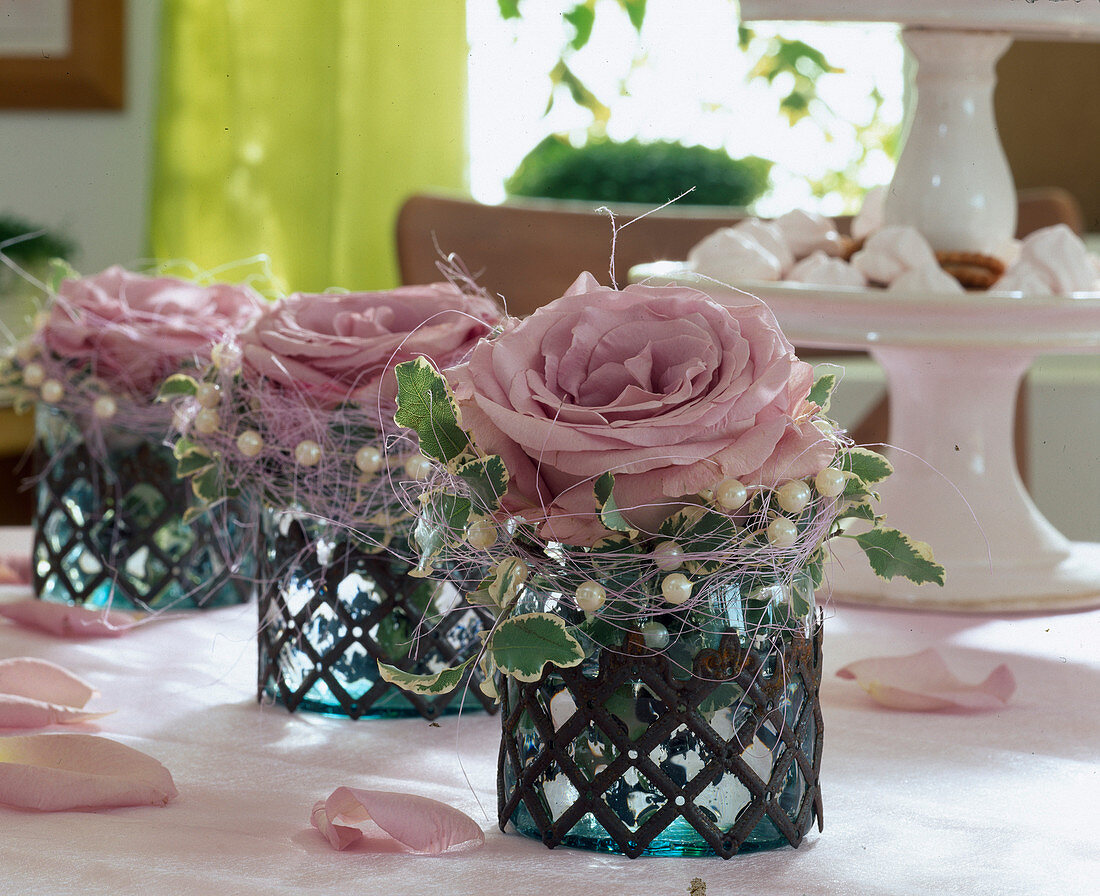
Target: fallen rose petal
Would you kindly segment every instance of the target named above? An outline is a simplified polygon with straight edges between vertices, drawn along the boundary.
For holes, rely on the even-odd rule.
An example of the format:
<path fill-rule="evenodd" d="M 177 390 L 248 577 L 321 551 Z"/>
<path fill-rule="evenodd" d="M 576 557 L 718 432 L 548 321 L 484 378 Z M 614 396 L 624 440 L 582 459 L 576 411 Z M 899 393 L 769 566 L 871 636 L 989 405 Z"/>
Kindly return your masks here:
<path fill-rule="evenodd" d="M 162 806 L 177 795 L 170 773 L 155 759 L 137 750 L 99 736 L 79 734 L 38 734 L 36 735 L 0 738 L 0 804 L 22 808 L 52 811 L 146 805 Z"/>
<path fill-rule="evenodd" d="M 931 648 L 909 656 L 870 658 L 854 662 L 838 670 L 837 677 L 848 680 L 854 680 L 878 703 L 891 708 L 914 711 L 931 711 L 949 709 L 984 710 L 1003 708 L 1016 689 L 1015 678 L 1006 663 L 996 667 L 983 682 L 975 684 L 964 682 L 952 673 L 937 650 Z"/>
<path fill-rule="evenodd" d="M 31 598 L 23 600 L 0 604 L 0 615 L 20 625 L 64 637 L 116 637 L 122 635 L 137 623 L 131 614 L 99 608 L 90 608 L 46 601 Z"/>
<path fill-rule="evenodd" d="M 42 701 L 53 702 L 79 708 L 84 706 L 97 692 L 91 685 L 68 670 L 47 660 L 30 657 L 16 657 L 0 661 L 0 694 L 17 695 Z"/>
<path fill-rule="evenodd" d="M 29 585 L 31 581 L 31 573 L 30 558 L 22 556 L 2 556 L 0 560 L 0 585 Z"/>
<path fill-rule="evenodd" d="M 58 704 L 18 695 L 0 693 L 0 728 L 38 728 L 58 724 L 69 724 L 97 719 L 112 714 L 109 712 L 90 712 L 74 706 Z"/>
<path fill-rule="evenodd" d="M 484 835 L 479 825 L 465 813 L 438 801 L 419 796 L 392 792 L 339 787 L 323 802 L 318 802 L 313 809 L 310 822 L 326 837 L 335 849 L 341 850 L 354 843 L 363 835 L 360 829 L 336 823 L 342 821 L 354 824 L 371 821 L 392 838 L 414 852 L 435 855 L 466 845 L 478 847 L 484 843 Z"/>

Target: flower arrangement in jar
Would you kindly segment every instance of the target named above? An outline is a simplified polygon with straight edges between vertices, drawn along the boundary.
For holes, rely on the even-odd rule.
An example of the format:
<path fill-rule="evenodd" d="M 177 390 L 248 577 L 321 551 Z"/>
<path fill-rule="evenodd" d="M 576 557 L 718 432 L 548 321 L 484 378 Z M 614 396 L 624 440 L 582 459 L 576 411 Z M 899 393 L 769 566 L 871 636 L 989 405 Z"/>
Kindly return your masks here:
<path fill-rule="evenodd" d="M 392 424 L 397 386 L 394 365 L 421 355 L 445 366 L 459 360 L 499 322 L 499 308 L 484 295 L 439 282 L 379 292 L 295 294 L 273 303 L 244 333 L 216 347 L 210 368 L 198 376 L 180 374 L 166 381 L 161 395 L 174 399 L 188 421 L 176 446 L 180 472 L 191 477 L 196 493 L 211 503 L 231 495 L 256 507 L 260 539 L 260 699 L 274 699 L 291 710 L 303 709 L 356 718 L 417 713 L 429 718 L 460 706 L 448 696 L 432 698 L 406 694 L 378 677 L 376 659 L 416 672 L 464 660 L 476 647 L 487 614 L 462 602 L 453 587 L 413 575 L 407 534 L 411 519 L 400 495 L 402 481 L 422 479 L 430 465 L 417 449 L 415 435 Z"/>
<path fill-rule="evenodd" d="M 565 295 L 478 344 L 466 362 L 441 371 L 422 359 L 399 366 L 398 422 L 419 432 L 421 451 L 436 463 L 419 496 L 415 536 L 423 572 L 437 565 L 466 586 L 466 598 L 496 616 L 478 658 L 428 676 L 382 666 L 382 675 L 417 694 L 447 691 L 476 663 L 485 672 L 482 687 L 502 701 L 503 736 L 498 773 L 499 822 L 545 842 L 636 855 L 721 855 L 800 842 L 820 810 L 820 619 L 814 608 L 831 538 L 855 538 L 878 574 L 942 583 L 943 573 L 926 546 L 887 526 L 874 508 L 874 486 L 891 472 L 885 458 L 850 444 L 825 416 L 834 377 L 819 378 L 797 357 L 766 305 L 749 296 L 726 306 L 689 287 L 603 287 L 584 274 Z"/>
<path fill-rule="evenodd" d="M 32 576 L 41 598 L 80 604 L 152 610 L 219 606 L 246 600 L 249 551 L 244 548 L 240 523 L 231 505 L 218 514 L 200 514 L 187 482 L 177 478 L 171 444 L 173 412 L 156 401 L 160 382 L 173 371 L 207 366 L 213 344 L 257 317 L 264 301 L 250 287 L 141 275 L 116 266 L 86 278 L 61 270 L 36 331 L 14 347 L 6 362 L 5 378 L 20 408 L 36 404 L 36 505 Z"/>

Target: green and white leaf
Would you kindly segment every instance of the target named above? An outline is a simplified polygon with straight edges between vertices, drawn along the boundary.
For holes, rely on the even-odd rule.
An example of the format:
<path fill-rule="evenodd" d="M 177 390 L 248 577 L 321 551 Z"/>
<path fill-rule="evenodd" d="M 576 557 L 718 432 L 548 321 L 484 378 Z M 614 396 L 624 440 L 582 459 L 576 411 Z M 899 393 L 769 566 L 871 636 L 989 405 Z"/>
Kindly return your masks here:
<path fill-rule="evenodd" d="M 873 507 L 869 502 L 856 500 L 846 504 L 840 508 L 837 515 L 837 519 L 865 520 L 874 523 L 878 522 L 884 518 L 877 515 Z"/>
<path fill-rule="evenodd" d="M 854 446 L 845 452 L 842 459 L 841 469 L 852 474 L 863 484 L 868 486 L 883 481 L 893 473 L 893 467 L 886 458 L 875 452 L 865 448 Z"/>
<path fill-rule="evenodd" d="M 830 409 L 832 393 L 837 383 L 837 375 L 832 373 L 824 373 L 817 376 L 809 393 L 808 399 L 819 406 L 824 413 Z"/>
<path fill-rule="evenodd" d="M 460 538 L 465 530 L 470 516 L 471 504 L 468 498 L 435 490 L 427 493 L 428 499 L 423 505 L 423 510 L 417 519 L 412 533 L 419 552 L 417 568 L 422 574 L 430 571 L 432 559 L 441 554 L 446 546 Z"/>
<path fill-rule="evenodd" d="M 516 557 L 507 557 L 491 567 L 489 576 L 484 579 L 475 592 L 467 595 L 467 600 L 472 603 L 501 610 L 512 602 L 528 575 L 526 564 Z"/>
<path fill-rule="evenodd" d="M 471 656 L 460 664 L 433 674 L 416 674 L 404 671 L 394 666 L 378 661 L 379 676 L 385 681 L 412 693 L 425 696 L 439 695 L 449 693 L 459 686 L 468 669 L 476 661 L 476 656 Z"/>
<path fill-rule="evenodd" d="M 493 455 L 483 458 L 479 458 L 460 465 L 455 473 L 466 482 L 479 512 L 489 514 L 499 509 L 500 501 L 508 488 L 509 474 L 500 456 Z"/>
<path fill-rule="evenodd" d="M 177 465 L 177 476 L 182 479 L 197 475 L 204 472 L 214 465 L 214 461 L 211 455 L 205 452 L 196 450 L 188 452 L 179 458 Z"/>
<path fill-rule="evenodd" d="M 197 394 L 198 383 L 193 377 L 183 374 L 173 374 L 164 381 L 158 392 L 156 400 L 160 402 L 183 396 L 192 397 Z"/>
<path fill-rule="evenodd" d="M 525 682 L 533 682 L 539 679 L 546 663 L 561 668 L 576 666 L 584 660 L 585 654 L 582 647 L 561 618 L 547 613 L 535 612 L 513 616 L 500 622 L 489 637 L 486 649 L 492 653 L 494 664 L 504 674 Z"/>
<path fill-rule="evenodd" d="M 931 550 L 927 544 L 915 540 L 896 529 L 885 527 L 880 527 L 853 537 L 864 552 L 873 571 L 880 577 L 887 580 L 900 576 L 916 584 L 933 583 L 943 586 L 945 574 L 944 568 L 935 562 Z"/>
<path fill-rule="evenodd" d="M 621 514 L 618 508 L 613 495 L 614 477 L 611 472 L 606 472 L 597 479 L 594 485 L 594 492 L 601 521 L 604 526 L 610 530 L 633 534 L 638 531 L 629 524 Z"/>
<path fill-rule="evenodd" d="M 397 365 L 395 369 L 399 387 L 395 420 L 396 424 L 415 430 L 419 436 L 421 453 L 445 463 L 459 456 L 469 446 L 469 439 L 458 423 L 458 409 L 449 385 L 444 377 L 423 357 Z"/>

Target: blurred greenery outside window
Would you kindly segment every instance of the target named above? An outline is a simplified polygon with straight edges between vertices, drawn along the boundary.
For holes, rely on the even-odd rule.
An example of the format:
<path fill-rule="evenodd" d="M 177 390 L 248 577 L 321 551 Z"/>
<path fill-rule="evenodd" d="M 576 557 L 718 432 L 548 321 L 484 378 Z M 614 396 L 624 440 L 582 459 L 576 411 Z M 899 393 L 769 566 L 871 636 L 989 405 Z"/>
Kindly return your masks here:
<path fill-rule="evenodd" d="M 510 192 L 525 192 L 530 167 L 561 166 L 560 146 L 625 142 L 627 163 L 652 166 L 652 160 L 638 161 L 637 143 L 677 141 L 773 162 L 767 192 L 752 206 L 757 213 L 770 216 L 798 207 L 833 215 L 857 211 L 865 190 L 892 177 L 902 119 L 903 55 L 896 27 L 790 23 L 740 25 L 733 0 L 552 0 L 468 0 L 467 23 L 470 45 L 470 186 L 475 198 L 492 202 L 504 198 L 506 179 Z M 552 171 L 544 179 L 561 180 L 562 172 Z M 520 162 L 537 145 L 536 158 Z M 675 177 L 668 179 L 668 191 L 675 191 Z M 601 166 L 605 152 L 591 156 Z M 661 148 L 655 158 L 671 158 Z"/>

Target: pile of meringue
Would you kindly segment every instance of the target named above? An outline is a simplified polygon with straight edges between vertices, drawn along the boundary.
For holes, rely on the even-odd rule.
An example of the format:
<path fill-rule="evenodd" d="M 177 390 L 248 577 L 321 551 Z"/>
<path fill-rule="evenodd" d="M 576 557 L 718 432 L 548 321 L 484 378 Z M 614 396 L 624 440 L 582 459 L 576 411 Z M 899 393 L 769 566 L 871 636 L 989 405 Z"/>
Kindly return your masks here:
<path fill-rule="evenodd" d="M 964 293 L 963 285 L 941 267 L 929 242 L 912 226 L 882 224 L 882 201 L 885 191 L 870 191 L 861 213 L 852 220 L 851 237 L 840 235 L 832 219 L 797 209 L 771 221 L 751 218 L 711 234 L 690 250 L 687 265 L 695 272 L 723 283 L 734 284 L 750 281 L 782 281 L 841 288 L 882 288 L 890 291 L 941 294 Z M 1090 253 L 1082 240 L 1066 225 L 1060 224 L 1035 231 L 1021 241 L 1013 240 L 996 254 L 1006 270 L 987 291 L 992 295 L 1060 296 L 1100 290 L 1100 258 Z M 853 243 L 862 243 L 858 250 L 851 254 Z"/>

